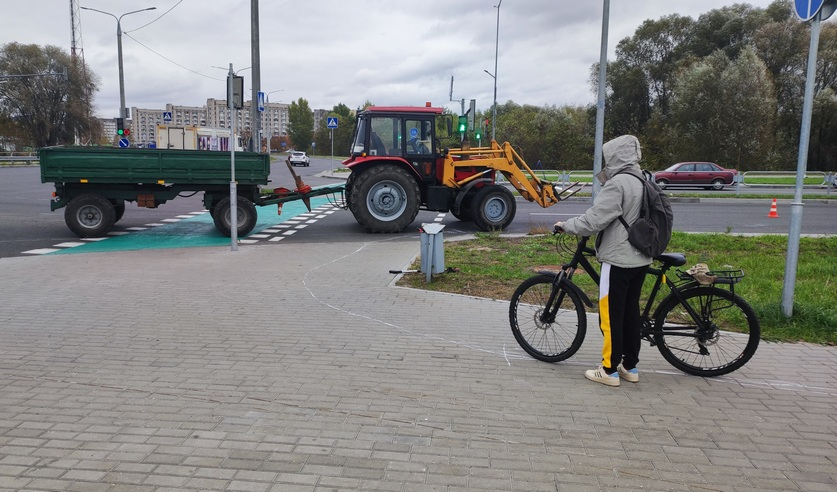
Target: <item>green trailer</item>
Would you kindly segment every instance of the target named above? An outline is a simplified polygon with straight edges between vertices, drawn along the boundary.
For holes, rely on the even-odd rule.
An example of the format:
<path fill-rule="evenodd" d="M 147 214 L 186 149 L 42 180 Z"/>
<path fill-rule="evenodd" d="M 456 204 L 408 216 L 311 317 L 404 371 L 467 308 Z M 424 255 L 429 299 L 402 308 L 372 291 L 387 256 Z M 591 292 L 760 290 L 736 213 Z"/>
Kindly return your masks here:
<path fill-rule="evenodd" d="M 230 154 L 225 152 L 164 149 L 125 149 L 106 147 L 53 147 L 40 149 L 41 182 L 54 182 L 55 190 L 50 206 L 53 211 L 65 208 L 65 222 L 78 237 L 98 237 L 103 235 L 124 215 L 126 202 L 136 202 L 139 207 L 154 208 L 179 196 L 191 195 L 197 192 L 204 192 L 204 205 L 213 217 L 216 227 L 223 235 L 231 236 Z M 307 187 L 294 175 L 297 185 L 295 190 L 280 188 L 267 191 L 263 188 L 269 184 L 270 162 L 268 154 L 238 151 L 235 155 L 235 176 L 237 192 L 237 230 L 240 237 L 252 232 L 257 220 L 256 207 L 301 200 L 307 203 L 311 197 L 332 194 L 342 194 L 344 184 L 313 188 Z"/>

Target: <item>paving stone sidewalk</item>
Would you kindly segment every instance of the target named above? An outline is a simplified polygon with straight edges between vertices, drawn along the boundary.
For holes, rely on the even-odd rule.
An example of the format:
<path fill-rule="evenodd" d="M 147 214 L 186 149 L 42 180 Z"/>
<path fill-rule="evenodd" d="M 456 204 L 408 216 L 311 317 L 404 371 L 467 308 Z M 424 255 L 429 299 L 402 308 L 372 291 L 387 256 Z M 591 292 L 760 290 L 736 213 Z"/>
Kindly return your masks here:
<path fill-rule="evenodd" d="M 242 247 L 236 254 L 222 247 L 0 259 L 0 490 L 158 491 L 181 490 L 292 491 L 370 490 L 405 491 L 674 490 L 678 491 L 837 490 L 837 347 L 763 343 L 749 365 L 727 377 L 704 379 L 678 373 L 647 345 L 643 346 L 640 383 L 610 388 L 586 381 L 581 373 L 597 364 L 600 341 L 593 318 L 583 349 L 567 363 L 547 364 L 532 360 L 518 347 L 508 327 L 508 303 L 393 287 L 388 269 L 403 269 L 418 252 L 418 238 L 374 236 L 367 242 L 312 245 L 290 242 Z"/>

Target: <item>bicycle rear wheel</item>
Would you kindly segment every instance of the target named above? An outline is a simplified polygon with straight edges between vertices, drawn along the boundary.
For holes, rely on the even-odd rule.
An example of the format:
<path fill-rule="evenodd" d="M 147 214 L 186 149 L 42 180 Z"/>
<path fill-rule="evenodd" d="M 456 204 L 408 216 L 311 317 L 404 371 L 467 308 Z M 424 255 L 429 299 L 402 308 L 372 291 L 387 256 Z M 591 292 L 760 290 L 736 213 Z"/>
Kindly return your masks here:
<path fill-rule="evenodd" d="M 512 297 L 509 310 L 509 318 L 512 332 L 519 345 L 529 354 L 536 359 L 547 362 L 557 362 L 569 358 L 579 350 L 586 333 L 586 317 L 583 304 L 576 294 L 561 284 L 557 286 L 553 284 L 554 275 L 537 275 L 526 280 L 518 287 Z"/>
<path fill-rule="evenodd" d="M 726 290 L 715 287 L 698 287 L 681 292 L 682 302 L 688 304 L 697 314 L 705 326 L 702 330 L 678 298 L 673 295 L 668 296 L 659 307 L 655 319 L 655 344 L 664 358 L 675 367 L 689 374 L 699 376 L 718 376 L 737 370 L 749 361 L 756 351 L 760 338 L 760 324 L 753 310 L 746 301 Z"/>

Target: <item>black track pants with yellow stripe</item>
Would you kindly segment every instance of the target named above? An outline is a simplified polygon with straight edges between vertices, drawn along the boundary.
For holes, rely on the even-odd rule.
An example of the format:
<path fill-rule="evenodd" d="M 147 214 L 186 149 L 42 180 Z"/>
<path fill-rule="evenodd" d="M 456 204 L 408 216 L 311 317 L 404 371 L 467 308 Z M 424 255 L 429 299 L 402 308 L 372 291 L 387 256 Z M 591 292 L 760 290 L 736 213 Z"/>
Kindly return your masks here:
<path fill-rule="evenodd" d="M 632 268 L 622 268 L 603 262 L 602 267 L 599 294 L 599 325 L 604 339 L 602 353 L 602 366 L 609 372 L 615 371 L 620 361 L 628 369 L 635 367 L 639 361 L 641 322 L 639 302 L 647 266 Z"/>

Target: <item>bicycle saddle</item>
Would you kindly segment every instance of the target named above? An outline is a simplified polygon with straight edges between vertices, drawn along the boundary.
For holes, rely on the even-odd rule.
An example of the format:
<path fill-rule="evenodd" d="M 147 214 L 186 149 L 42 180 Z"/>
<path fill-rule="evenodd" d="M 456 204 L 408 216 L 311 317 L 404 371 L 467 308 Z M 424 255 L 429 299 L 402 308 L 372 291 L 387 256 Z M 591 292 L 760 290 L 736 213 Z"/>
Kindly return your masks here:
<path fill-rule="evenodd" d="M 654 259 L 661 262 L 666 265 L 673 266 L 681 266 L 685 264 L 687 260 L 684 254 L 680 253 L 664 253 Z"/>

